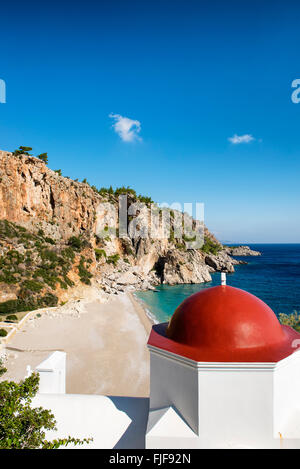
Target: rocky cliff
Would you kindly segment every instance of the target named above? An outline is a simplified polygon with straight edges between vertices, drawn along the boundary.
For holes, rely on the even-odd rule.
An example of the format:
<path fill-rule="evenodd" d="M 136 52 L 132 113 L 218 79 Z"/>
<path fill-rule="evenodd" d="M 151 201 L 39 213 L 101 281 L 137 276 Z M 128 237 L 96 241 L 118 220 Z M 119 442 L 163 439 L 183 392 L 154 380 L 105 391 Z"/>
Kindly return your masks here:
<path fill-rule="evenodd" d="M 199 283 L 209 281 L 211 272 L 220 271 L 233 272 L 236 261 L 230 255 L 235 253 L 223 247 L 208 230 L 204 229 L 205 243 L 202 249 L 187 249 L 188 242 L 171 237 L 162 239 L 152 239 L 148 237 L 131 236 L 130 232 L 123 238 L 118 237 L 118 227 L 115 222 L 115 215 L 118 204 L 117 195 L 112 190 L 100 191 L 86 183 L 72 180 L 48 168 L 44 162 L 36 158 L 26 155 L 15 156 L 11 153 L 0 150 L 0 282 L 1 286 L 0 305 L 0 313 L 28 309 L 45 304 L 53 304 L 59 300 L 67 301 L 69 292 L 79 284 L 94 282 L 108 294 L 128 289 L 149 289 L 162 282 L 171 284 L 182 283 Z M 128 204 L 142 201 L 133 192 L 128 191 Z M 133 215 L 128 215 L 128 223 L 141 215 L 139 210 Z M 145 218 L 150 217 L 149 203 L 143 209 Z M 104 224 L 104 233 L 99 237 L 99 227 Z"/>

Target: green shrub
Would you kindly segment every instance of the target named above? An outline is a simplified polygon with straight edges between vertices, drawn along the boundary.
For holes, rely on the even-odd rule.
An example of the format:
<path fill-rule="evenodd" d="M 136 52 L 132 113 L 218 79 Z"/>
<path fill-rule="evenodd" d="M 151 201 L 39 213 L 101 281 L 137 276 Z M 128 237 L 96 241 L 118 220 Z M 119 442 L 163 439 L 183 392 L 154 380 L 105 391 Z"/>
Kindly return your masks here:
<path fill-rule="evenodd" d="M 5 380 L 0 383 L 0 436 L 0 449 L 10 450 L 11 449 L 56 449 L 62 446 L 67 446 L 70 444 L 77 445 L 91 442 L 91 438 L 81 440 L 69 437 L 64 438 L 58 438 L 52 441 L 45 440 L 46 430 L 56 430 L 56 421 L 54 415 L 48 410 L 41 407 L 36 408 L 31 406 L 32 400 L 38 391 L 40 378 L 38 373 L 34 373 L 19 383 Z M 1 365 L 0 367 L 0 374 L 6 371 Z"/>
<path fill-rule="evenodd" d="M 32 280 L 26 280 L 22 283 L 21 287 L 28 290 L 32 292 L 40 292 L 43 288 L 43 284 L 40 283 L 40 282 Z"/>
<path fill-rule="evenodd" d="M 33 275 L 34 278 L 42 277 L 45 283 L 52 288 L 55 289 L 58 281 L 58 276 L 56 272 L 56 271 L 51 268 L 50 269 L 45 266 L 42 266 L 42 267 L 36 270 Z"/>
<path fill-rule="evenodd" d="M 7 335 L 7 331 L 5 329 L 1 328 L 0 331 L 0 337 L 6 337 Z"/>
<path fill-rule="evenodd" d="M 6 316 L 6 320 L 9 321 L 17 321 L 18 319 L 16 315 L 13 314 L 11 315 Z"/>
<path fill-rule="evenodd" d="M 49 261 L 53 263 L 57 263 L 59 261 L 59 257 L 55 252 L 48 249 L 44 249 L 40 254 L 43 261 L 44 260 Z"/>
<path fill-rule="evenodd" d="M 113 264 L 115 266 L 117 265 L 117 261 L 118 262 L 120 258 L 119 254 L 115 254 L 107 257 L 107 261 L 105 261 L 109 264 Z"/>
<path fill-rule="evenodd" d="M 5 314 L 30 311 L 44 307 L 56 306 L 58 302 L 58 298 L 54 295 L 49 292 L 42 297 L 36 299 L 32 297 L 20 298 L 13 300 L 9 300 L 5 302 L 0 303 L 0 314 Z"/>
<path fill-rule="evenodd" d="M 16 156 L 23 154 L 25 155 L 32 156 L 29 153 L 29 151 L 32 151 L 32 148 L 31 147 L 21 146 L 20 145 L 19 149 L 14 150 L 14 152 L 12 153 L 15 157 Z"/>
<path fill-rule="evenodd" d="M 188 237 L 188 236 L 184 234 L 183 237 L 182 237 L 185 242 L 192 242 L 196 240 L 196 235 L 195 235 L 192 237 Z"/>
<path fill-rule="evenodd" d="M 78 272 L 81 282 L 85 284 L 90 285 L 91 284 L 90 279 L 92 278 L 92 274 L 86 269 L 85 264 L 85 259 L 82 255 L 78 266 Z"/>
<path fill-rule="evenodd" d="M 60 278 L 58 278 L 58 281 L 61 287 L 62 288 L 66 290 L 67 290 L 68 286 L 66 282 L 65 282 Z"/>
<path fill-rule="evenodd" d="M 61 255 L 66 259 L 68 259 L 73 262 L 75 258 L 75 254 L 73 249 L 71 248 L 73 247 L 68 247 L 61 251 Z"/>
<path fill-rule="evenodd" d="M 281 324 L 286 325 L 287 325 L 293 328 L 297 331 L 300 332 L 300 312 L 295 311 L 291 314 L 287 314 L 281 313 L 279 315 L 279 320 Z"/>
<path fill-rule="evenodd" d="M 202 251 L 206 253 L 210 253 L 216 255 L 222 248 L 223 247 L 218 244 L 213 242 L 210 238 L 206 237 L 204 239 L 204 243 L 201 249 Z"/>
<path fill-rule="evenodd" d="M 99 261 L 101 257 L 105 257 L 105 258 L 107 257 L 106 253 L 104 249 L 95 249 L 94 252 L 95 252 L 96 260 Z"/>
<path fill-rule="evenodd" d="M 147 205 L 149 205 L 153 203 L 153 199 L 152 201 L 151 197 L 139 195 L 138 197 L 137 197 L 139 201 L 146 204 Z"/>
<path fill-rule="evenodd" d="M 54 294 L 48 293 L 41 298 L 37 301 L 37 305 L 39 308 L 46 307 L 52 307 L 57 306 L 58 302 L 58 298 Z"/>
<path fill-rule="evenodd" d="M 82 246 L 82 241 L 79 237 L 73 236 L 71 237 L 70 237 L 68 241 L 68 245 L 72 247 L 77 250 L 80 250 Z"/>
<path fill-rule="evenodd" d="M 117 196 L 121 195 L 122 194 L 129 194 L 133 196 L 135 198 L 137 198 L 136 191 L 128 186 L 127 187 L 123 186 L 122 187 L 118 187 L 114 192 L 114 195 Z"/>
<path fill-rule="evenodd" d="M 66 284 L 71 287 L 74 286 L 74 282 L 66 275 L 64 275 L 63 278 Z"/>
<path fill-rule="evenodd" d="M 51 239 L 53 238 L 47 237 L 45 238 L 45 242 L 46 242 L 50 244 L 55 245 L 56 244 L 55 240 Z"/>
<path fill-rule="evenodd" d="M 168 241 L 173 243 L 175 239 L 175 234 L 173 229 L 171 229 L 170 232 L 170 237 L 169 235 Z"/>
<path fill-rule="evenodd" d="M 98 190 L 98 193 L 101 195 L 113 195 L 114 193 L 114 191 L 111 185 L 109 188 L 107 188 L 103 187 Z"/>
<path fill-rule="evenodd" d="M 2 269 L 2 270 L 0 273 L 0 283 L 2 282 L 8 284 L 15 284 L 17 283 L 17 279 L 14 275 L 14 272 L 11 272 L 6 269 Z"/>
<path fill-rule="evenodd" d="M 48 164 L 48 157 L 47 153 L 43 153 L 38 155 L 37 154 L 37 158 L 38 158 L 44 162 L 46 164 Z"/>
<path fill-rule="evenodd" d="M 17 264 L 17 265 L 23 262 L 24 260 L 24 256 L 17 251 L 12 249 L 6 253 L 6 258 L 11 262 L 9 263 Z"/>

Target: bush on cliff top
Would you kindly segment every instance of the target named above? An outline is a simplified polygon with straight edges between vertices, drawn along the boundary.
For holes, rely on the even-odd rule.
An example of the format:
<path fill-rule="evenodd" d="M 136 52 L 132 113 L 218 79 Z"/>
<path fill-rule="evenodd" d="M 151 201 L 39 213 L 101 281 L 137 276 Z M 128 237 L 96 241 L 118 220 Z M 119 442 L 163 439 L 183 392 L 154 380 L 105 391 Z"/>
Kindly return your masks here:
<path fill-rule="evenodd" d="M 223 248 L 218 244 L 213 242 L 210 238 L 206 237 L 204 237 L 204 243 L 201 249 L 204 252 L 209 254 L 210 253 L 215 255 Z"/>
<path fill-rule="evenodd" d="M 32 156 L 29 153 L 29 151 L 32 151 L 32 148 L 30 147 L 23 146 L 19 146 L 19 149 L 14 150 L 13 155 L 16 156 L 23 154 L 23 155 Z"/>
<path fill-rule="evenodd" d="M 48 157 L 47 153 L 43 153 L 38 155 L 37 154 L 37 158 L 38 158 L 44 162 L 46 164 L 48 164 Z"/>
<path fill-rule="evenodd" d="M 32 151 L 32 147 L 20 146 L 19 147 L 19 148 L 13 151 L 12 154 L 15 156 L 23 155 L 32 156 L 29 152 Z M 48 157 L 47 153 L 43 153 L 38 155 L 35 157 L 41 160 L 46 164 L 48 164 Z"/>

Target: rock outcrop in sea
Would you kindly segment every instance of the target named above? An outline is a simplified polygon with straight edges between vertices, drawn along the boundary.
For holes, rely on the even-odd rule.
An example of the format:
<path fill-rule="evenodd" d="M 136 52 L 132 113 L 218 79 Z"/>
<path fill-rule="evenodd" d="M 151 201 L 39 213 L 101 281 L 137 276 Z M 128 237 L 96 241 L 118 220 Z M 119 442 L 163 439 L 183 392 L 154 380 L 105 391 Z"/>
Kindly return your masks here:
<path fill-rule="evenodd" d="M 86 182 L 81 182 L 62 176 L 60 171 L 50 170 L 42 160 L 26 155 L 15 155 L 0 150 L 0 313 L 27 309 L 68 300 L 71 291 L 82 283 L 87 284 L 93 283 L 108 294 L 127 290 L 150 289 L 161 283 L 173 284 L 206 282 L 211 280 L 211 273 L 216 271 L 233 272 L 235 265 L 241 262 L 231 256 L 260 255 L 246 246 L 226 248 L 204 226 L 204 246 L 200 249 L 187 249 L 188 241 L 178 239 L 171 234 L 169 238 L 157 239 L 131 235 L 130 229 L 125 237 L 119 237 L 115 214 L 118 207 L 118 196 L 112 189 L 100 191 Z M 150 217 L 150 207 L 148 198 L 142 198 L 127 190 L 128 205 L 145 201 L 145 205 L 133 215 L 128 215 L 129 226 L 137 215 L 146 219 Z M 174 212 L 170 211 L 171 233 L 174 227 Z M 104 225 L 104 236 L 99 236 L 99 226 Z"/>
<path fill-rule="evenodd" d="M 229 255 L 234 256 L 238 256 L 236 257 L 243 256 L 259 256 L 262 254 L 258 251 L 252 250 L 249 246 L 245 245 L 243 246 L 228 246 L 224 247 L 224 248 Z"/>

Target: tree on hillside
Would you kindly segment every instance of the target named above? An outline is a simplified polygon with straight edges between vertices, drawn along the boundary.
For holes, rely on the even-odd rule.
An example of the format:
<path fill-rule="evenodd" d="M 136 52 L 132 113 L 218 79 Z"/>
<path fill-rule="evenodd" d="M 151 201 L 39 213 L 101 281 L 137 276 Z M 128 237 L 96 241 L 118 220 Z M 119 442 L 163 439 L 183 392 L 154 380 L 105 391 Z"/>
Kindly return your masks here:
<path fill-rule="evenodd" d="M 39 155 L 37 155 L 37 159 L 38 158 L 44 162 L 46 164 L 48 164 L 48 157 L 47 153 L 43 153 Z"/>
<path fill-rule="evenodd" d="M 36 395 L 39 385 L 39 375 L 34 373 L 19 383 L 11 381 L 6 381 L 0 382 L 0 449 L 55 449 L 70 444 L 79 445 L 92 440 L 90 439 L 79 439 L 68 437 L 64 439 L 60 439 L 49 441 L 45 439 L 45 430 L 56 430 L 56 423 L 54 415 L 48 410 L 41 407 L 35 408 L 31 408 L 32 399 Z M 6 369 L 2 367 L 0 362 L 0 375 L 5 373 Z"/>
<path fill-rule="evenodd" d="M 15 156 L 23 155 L 32 156 L 29 152 L 33 150 L 31 149 L 33 148 L 25 146 L 21 146 L 17 149 L 13 151 L 15 152 L 11 153 Z M 48 157 L 47 153 L 43 153 L 39 155 L 37 155 L 37 158 L 41 160 L 46 164 L 48 164 Z"/>
<path fill-rule="evenodd" d="M 20 145 L 19 149 L 16 149 L 13 153 L 14 156 L 17 156 L 22 154 L 25 155 L 30 156 L 32 156 L 28 153 L 33 150 L 32 149 L 31 147 L 21 146 Z"/>

